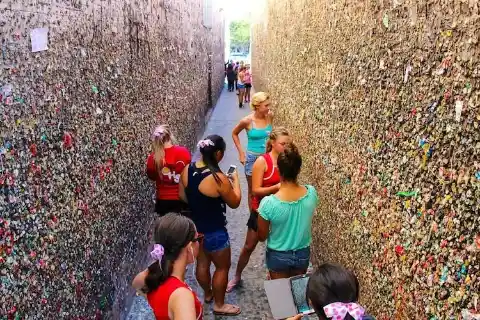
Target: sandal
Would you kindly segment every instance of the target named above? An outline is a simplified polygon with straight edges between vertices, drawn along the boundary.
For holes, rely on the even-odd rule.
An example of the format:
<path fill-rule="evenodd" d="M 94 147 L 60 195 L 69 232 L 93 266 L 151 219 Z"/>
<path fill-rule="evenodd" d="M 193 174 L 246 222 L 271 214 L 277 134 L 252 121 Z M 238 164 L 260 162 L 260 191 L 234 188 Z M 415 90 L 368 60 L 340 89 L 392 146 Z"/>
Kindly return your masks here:
<path fill-rule="evenodd" d="M 236 310 L 236 312 L 232 312 L 218 311 L 213 310 L 213 314 L 219 316 L 236 316 L 240 314 L 241 312 L 241 311 L 240 307 L 232 305 L 225 304 L 224 306 L 229 306 L 228 309 L 229 310 Z"/>

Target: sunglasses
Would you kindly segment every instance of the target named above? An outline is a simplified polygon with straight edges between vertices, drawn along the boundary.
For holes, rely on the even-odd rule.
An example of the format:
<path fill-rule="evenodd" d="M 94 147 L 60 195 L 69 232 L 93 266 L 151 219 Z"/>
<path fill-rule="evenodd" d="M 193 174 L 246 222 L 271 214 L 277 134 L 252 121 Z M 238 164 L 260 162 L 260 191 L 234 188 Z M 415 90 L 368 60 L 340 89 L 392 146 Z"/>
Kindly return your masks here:
<path fill-rule="evenodd" d="M 203 240 L 204 236 L 203 234 L 199 234 L 191 241 L 194 242 L 201 242 Z"/>

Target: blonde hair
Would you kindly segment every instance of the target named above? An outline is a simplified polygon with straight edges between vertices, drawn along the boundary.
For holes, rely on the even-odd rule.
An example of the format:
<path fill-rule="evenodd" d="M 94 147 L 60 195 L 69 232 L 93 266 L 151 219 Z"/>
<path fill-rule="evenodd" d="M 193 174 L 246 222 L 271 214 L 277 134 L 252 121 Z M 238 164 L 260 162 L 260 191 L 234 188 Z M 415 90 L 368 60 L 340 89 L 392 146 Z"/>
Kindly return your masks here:
<path fill-rule="evenodd" d="M 165 148 L 164 147 L 165 143 L 174 141 L 174 138 L 168 126 L 166 125 L 158 125 L 155 129 L 152 135 L 152 147 L 154 155 L 154 159 L 156 167 L 158 172 L 162 172 L 161 171 L 164 165 Z"/>
<path fill-rule="evenodd" d="M 258 92 L 254 94 L 251 99 L 251 106 L 252 110 L 256 110 L 259 105 L 264 102 L 270 98 L 268 94 L 269 93 L 262 92 Z"/>
<path fill-rule="evenodd" d="M 267 140 L 266 149 L 266 153 L 268 153 L 272 151 L 272 143 L 277 140 L 280 136 L 290 136 L 289 132 L 286 128 L 282 127 L 277 127 L 273 129 L 269 135 L 269 139 Z"/>

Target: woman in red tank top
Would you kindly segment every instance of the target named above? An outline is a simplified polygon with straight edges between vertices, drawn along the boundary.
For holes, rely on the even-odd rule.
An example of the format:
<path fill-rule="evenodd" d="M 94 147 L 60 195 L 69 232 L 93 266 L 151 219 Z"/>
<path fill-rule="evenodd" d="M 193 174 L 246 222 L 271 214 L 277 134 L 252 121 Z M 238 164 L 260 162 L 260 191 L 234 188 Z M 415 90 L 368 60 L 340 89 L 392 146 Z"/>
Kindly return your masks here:
<path fill-rule="evenodd" d="M 258 243 L 257 231 L 258 227 L 257 222 L 258 218 L 258 214 L 257 210 L 262 198 L 278 191 L 280 186 L 280 178 L 277 166 L 277 159 L 279 154 L 283 152 L 285 145 L 291 140 L 288 131 L 282 127 L 278 127 L 273 129 L 269 136 L 266 149 L 267 153 L 256 160 L 253 166 L 252 175 L 252 198 L 251 205 L 252 209 L 247 224 L 248 229 L 244 246 L 241 251 L 234 278 L 229 283 L 227 289 L 227 293 L 234 289 L 241 279 L 241 275 L 248 262 L 251 255 Z"/>
<path fill-rule="evenodd" d="M 147 158 L 146 172 L 148 177 L 152 180 L 156 182 L 156 200 L 155 211 L 161 216 L 170 212 L 185 213 L 188 208 L 187 204 L 179 199 L 179 183 L 180 175 L 184 168 L 190 164 L 191 160 L 191 155 L 187 148 L 174 144 L 174 138 L 167 125 L 161 125 L 156 127 L 152 135 L 152 143 L 153 151 Z"/>
<path fill-rule="evenodd" d="M 173 320 L 177 319 L 188 320 L 203 320 L 202 304 L 196 295 L 184 281 L 187 265 L 195 262 L 199 247 L 199 242 L 203 238 L 197 232 L 194 223 L 187 217 L 174 213 L 169 213 L 159 219 L 155 228 L 154 235 L 155 243 L 150 255 L 155 261 L 145 270 L 137 275 L 133 281 L 133 286 L 136 290 L 145 294 L 157 320 Z"/>

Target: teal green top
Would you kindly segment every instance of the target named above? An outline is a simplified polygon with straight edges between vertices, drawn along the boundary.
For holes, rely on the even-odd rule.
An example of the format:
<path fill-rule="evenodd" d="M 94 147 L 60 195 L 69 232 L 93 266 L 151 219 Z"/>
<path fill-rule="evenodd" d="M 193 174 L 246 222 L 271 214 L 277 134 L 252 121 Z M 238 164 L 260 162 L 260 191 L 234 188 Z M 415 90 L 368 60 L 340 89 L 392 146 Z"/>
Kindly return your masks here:
<path fill-rule="evenodd" d="M 258 211 L 262 218 L 270 222 L 270 231 L 267 240 L 267 247 L 273 250 L 280 251 L 297 250 L 306 248 L 310 245 L 312 237 L 311 236 L 312 218 L 319 200 L 317 193 L 314 187 L 310 185 L 306 185 L 307 193 L 302 197 L 296 201 L 289 202 L 280 200 L 274 195 L 267 196 L 262 199 Z"/>
<path fill-rule="evenodd" d="M 248 141 L 247 148 L 247 152 L 263 155 L 266 151 L 266 143 L 270 133 L 272 130 L 272 125 L 268 124 L 265 128 L 256 128 L 253 119 L 252 121 L 252 128 L 247 131 L 247 137 Z"/>

